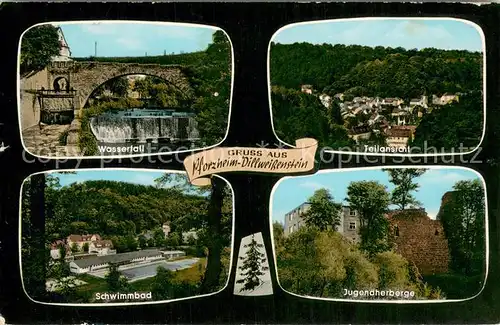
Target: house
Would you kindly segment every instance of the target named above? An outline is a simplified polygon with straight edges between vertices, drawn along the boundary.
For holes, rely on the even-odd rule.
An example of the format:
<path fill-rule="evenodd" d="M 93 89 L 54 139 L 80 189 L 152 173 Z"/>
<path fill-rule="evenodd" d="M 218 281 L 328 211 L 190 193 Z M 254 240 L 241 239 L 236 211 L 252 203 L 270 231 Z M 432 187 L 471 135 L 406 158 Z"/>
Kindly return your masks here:
<path fill-rule="evenodd" d="M 458 102 L 459 101 L 459 97 L 457 95 L 449 93 L 446 93 L 441 96 L 440 100 L 443 106 L 450 103 L 454 101 Z"/>
<path fill-rule="evenodd" d="M 397 119 L 397 125 L 405 125 L 407 124 L 409 119 L 409 115 L 407 111 L 403 109 L 399 108 L 395 108 L 391 114 L 392 117 Z"/>
<path fill-rule="evenodd" d="M 372 114 L 372 115 L 368 121 L 368 124 L 371 126 L 380 122 L 385 118 L 377 113 Z"/>
<path fill-rule="evenodd" d="M 166 222 L 162 225 L 162 229 L 166 239 L 166 236 L 167 238 L 171 230 L 170 225 L 168 222 Z"/>
<path fill-rule="evenodd" d="M 50 255 L 52 259 L 60 259 L 61 257 L 61 248 L 62 248 L 66 251 L 66 255 L 70 254 L 70 252 L 71 252 L 69 248 L 66 244 L 64 240 L 58 240 L 56 241 L 50 245 Z"/>
<path fill-rule="evenodd" d="M 394 126 L 386 129 L 386 142 L 389 147 L 407 147 L 409 140 L 413 138 L 413 134 L 416 127 L 414 126 Z"/>
<path fill-rule="evenodd" d="M 450 103 L 454 101 L 458 102 L 459 100 L 459 96 L 456 94 L 446 93 L 441 96 L 441 97 L 434 95 L 433 96 L 432 103 L 435 105 L 445 105 Z"/>
<path fill-rule="evenodd" d="M 427 108 L 428 106 L 428 97 L 424 95 L 423 95 L 419 98 L 411 99 L 410 102 L 410 107 L 419 106 Z"/>
<path fill-rule="evenodd" d="M 332 100 L 332 98 L 326 94 L 321 94 L 319 97 L 320 100 L 324 107 L 329 108 L 331 104 Z"/>
<path fill-rule="evenodd" d="M 52 62 L 57 62 L 72 61 L 71 56 L 71 51 L 69 46 L 66 40 L 62 30 L 60 26 L 56 26 L 60 48 L 59 55 L 52 57 Z"/>
<path fill-rule="evenodd" d="M 163 253 L 164 258 L 169 259 L 177 258 L 186 256 L 186 253 L 183 251 L 161 251 L 162 255 Z"/>
<path fill-rule="evenodd" d="M 359 242 L 360 238 L 359 234 L 360 220 L 358 212 L 352 209 L 348 206 L 343 206 L 339 212 L 340 225 L 336 227 L 335 230 L 351 241 L 355 243 Z M 285 213 L 284 234 L 285 237 L 295 232 L 306 225 L 304 215 L 310 208 L 312 204 L 305 202 L 300 205 L 286 214 Z"/>
<path fill-rule="evenodd" d="M 384 98 L 380 104 L 387 105 L 398 106 L 404 103 L 404 101 L 402 99 L 398 98 Z"/>
<path fill-rule="evenodd" d="M 90 245 L 91 242 L 99 241 L 103 239 L 97 234 L 82 235 L 78 235 L 72 234 L 73 235 L 69 235 L 66 239 L 66 243 L 70 249 L 73 247 L 73 244 L 77 244 L 76 245 L 80 251 L 83 250 L 83 247 L 86 243 Z"/>
<path fill-rule="evenodd" d="M 116 250 L 113 250 L 113 245 L 111 240 L 96 240 L 98 241 L 94 241 L 89 244 L 89 253 L 96 253 L 98 257 L 99 256 L 103 256 L 107 255 L 116 254 Z"/>
<path fill-rule="evenodd" d="M 342 101 L 344 100 L 344 94 L 342 93 L 338 93 L 334 95 L 334 98 L 339 100 Z"/>
<path fill-rule="evenodd" d="M 289 212 L 285 214 L 284 235 L 287 236 L 291 234 L 299 229 L 305 225 L 305 220 L 301 216 L 308 211 L 310 207 L 310 203 L 305 202 Z"/>
<path fill-rule="evenodd" d="M 348 131 L 348 137 L 354 140 L 358 143 L 361 140 L 366 140 L 370 138 L 372 133 L 371 128 L 366 125 L 362 125 L 364 126 L 359 126 L 353 127 L 349 130 Z"/>
<path fill-rule="evenodd" d="M 118 265 L 119 270 L 132 265 L 142 263 L 164 259 L 162 252 L 155 250 L 141 250 L 132 252 L 109 255 L 92 257 L 90 258 L 75 260 L 70 263 L 70 272 L 77 274 L 82 274 L 94 271 L 106 269 L 112 264 Z"/>
<path fill-rule="evenodd" d="M 311 94 L 313 93 L 313 89 L 312 85 L 306 84 L 301 86 L 301 90 L 302 92 L 307 94 Z"/>

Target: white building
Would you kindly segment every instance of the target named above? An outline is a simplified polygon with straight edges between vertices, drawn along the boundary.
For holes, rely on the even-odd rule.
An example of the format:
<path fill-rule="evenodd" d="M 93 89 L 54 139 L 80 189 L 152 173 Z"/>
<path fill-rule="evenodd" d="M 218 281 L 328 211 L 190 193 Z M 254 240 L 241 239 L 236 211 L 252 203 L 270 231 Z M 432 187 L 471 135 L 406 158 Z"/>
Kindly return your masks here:
<path fill-rule="evenodd" d="M 59 240 L 51 244 L 50 249 L 50 254 L 52 259 L 60 259 L 61 257 L 61 249 L 65 249 L 66 250 L 66 254 L 67 256 L 70 252 L 66 244 L 63 240 Z"/>
<path fill-rule="evenodd" d="M 360 218 L 359 213 L 355 210 L 350 208 L 349 206 L 343 205 L 339 211 L 339 225 L 334 229 L 352 242 L 359 242 L 360 238 L 359 232 L 360 222 Z M 310 209 L 311 203 L 305 202 L 289 212 L 285 214 L 284 231 L 284 236 L 287 237 L 306 225 L 306 222 L 303 215 Z"/>
<path fill-rule="evenodd" d="M 331 97 L 326 94 L 321 94 L 319 97 L 320 100 L 324 107 L 329 108 L 331 104 L 332 99 L 331 98 Z"/>
<path fill-rule="evenodd" d="M 182 257 L 186 256 L 186 253 L 183 251 L 161 251 L 163 255 L 166 259 L 170 259 Z"/>
<path fill-rule="evenodd" d="M 389 147 L 393 147 L 397 148 L 406 147 L 409 141 L 413 138 L 413 134 L 415 130 L 415 126 L 396 126 L 386 129 L 386 142 Z"/>
<path fill-rule="evenodd" d="M 111 240 L 97 240 L 99 241 L 91 242 L 89 245 L 89 253 L 95 253 L 99 256 L 103 256 L 107 255 L 116 254 L 116 250 L 113 250 L 113 245 Z"/>
<path fill-rule="evenodd" d="M 167 236 L 168 237 L 169 234 L 171 230 L 170 226 L 168 222 L 166 222 L 162 225 L 162 229 L 164 233 L 166 239 Z"/>
<path fill-rule="evenodd" d="M 187 242 L 191 237 L 195 239 L 195 240 L 198 239 L 198 235 L 196 230 L 192 229 L 191 230 L 187 232 L 183 232 L 182 234 L 182 238 L 183 242 Z"/>
<path fill-rule="evenodd" d="M 66 242 L 70 249 L 71 249 L 75 243 L 79 250 L 83 250 L 83 246 L 87 243 L 90 247 L 91 242 L 101 241 L 102 239 L 99 234 L 79 235 L 72 234 L 67 237 Z"/>
<path fill-rule="evenodd" d="M 312 94 L 313 93 L 313 89 L 312 85 L 306 84 L 307 85 L 302 85 L 301 87 L 301 91 L 304 93 L 308 94 Z"/>
<path fill-rule="evenodd" d="M 56 62 L 65 61 L 72 61 L 71 56 L 71 51 L 69 45 L 66 40 L 62 30 L 61 27 L 56 26 L 57 30 L 60 47 L 60 50 L 59 55 L 52 58 L 52 61 L 58 61 Z"/>
<path fill-rule="evenodd" d="M 119 270 L 127 266 L 164 259 L 162 252 L 157 250 L 142 250 L 138 251 L 118 254 L 102 256 L 76 260 L 70 262 L 70 272 L 77 274 L 82 274 L 98 270 L 107 269 L 111 263 L 118 265 Z"/>

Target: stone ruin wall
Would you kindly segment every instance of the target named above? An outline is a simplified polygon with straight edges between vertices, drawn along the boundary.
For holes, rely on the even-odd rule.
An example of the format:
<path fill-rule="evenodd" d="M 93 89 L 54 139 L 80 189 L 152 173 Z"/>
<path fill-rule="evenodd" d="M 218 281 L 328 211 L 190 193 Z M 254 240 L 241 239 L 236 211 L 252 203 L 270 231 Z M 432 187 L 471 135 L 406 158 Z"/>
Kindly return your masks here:
<path fill-rule="evenodd" d="M 393 238 L 395 245 L 395 251 L 400 254 L 408 260 L 414 262 L 422 275 L 428 275 L 436 273 L 445 273 L 448 271 L 449 257 L 448 243 L 446 238 L 440 221 L 430 219 L 425 211 L 416 209 L 393 212 L 388 215 L 392 230 Z M 395 236 L 396 225 L 399 230 L 399 236 Z"/>

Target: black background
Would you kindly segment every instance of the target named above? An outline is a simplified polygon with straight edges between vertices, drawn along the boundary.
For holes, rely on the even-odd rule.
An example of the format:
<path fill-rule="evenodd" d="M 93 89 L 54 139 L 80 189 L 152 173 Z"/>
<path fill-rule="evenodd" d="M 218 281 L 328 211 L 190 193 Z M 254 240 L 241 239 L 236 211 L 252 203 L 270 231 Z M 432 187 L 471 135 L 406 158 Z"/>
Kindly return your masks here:
<path fill-rule="evenodd" d="M 11 146 L 0 158 L 0 312 L 9 324 L 124 323 L 375 323 L 483 323 L 498 323 L 500 319 L 500 276 L 498 264 L 498 221 L 500 140 L 498 62 L 500 7 L 495 5 L 480 6 L 463 4 L 341 3 L 176 3 L 149 4 L 129 3 L 61 3 L 57 4 L 9 3 L 0 6 L 0 123 L 6 123 L 0 139 Z M 419 164 L 459 165 L 473 168 L 482 174 L 487 184 L 490 239 L 489 272 L 485 289 L 474 299 L 458 303 L 398 304 L 328 302 L 295 297 L 281 290 L 277 282 L 270 236 L 269 205 L 271 190 L 280 176 L 251 174 L 229 173 L 223 175 L 231 184 L 235 193 L 235 239 L 231 278 L 227 287 L 220 294 L 177 302 L 149 305 L 114 307 L 65 307 L 37 304 L 30 300 L 23 291 L 19 269 L 19 195 L 22 181 L 32 173 L 59 168 L 100 168 L 99 159 L 87 159 L 83 161 L 38 161 L 29 164 L 22 158 L 35 159 L 22 151 L 16 101 L 18 41 L 22 32 L 34 24 L 44 22 L 74 20 L 140 20 L 200 23 L 220 27 L 227 32 L 232 41 L 234 53 L 234 83 L 229 133 L 222 145 L 256 147 L 259 142 L 277 144 L 270 118 L 267 78 L 267 49 L 272 36 L 281 26 L 300 21 L 369 16 L 419 16 L 430 17 L 437 16 L 463 18 L 480 25 L 485 33 L 487 50 L 487 114 L 486 133 L 480 150 L 468 156 L 436 158 L 425 160 L 397 160 L 398 165 Z M 263 233 L 270 264 L 275 295 L 263 297 L 242 297 L 232 295 L 238 249 L 241 238 L 259 231 Z M 181 163 L 142 162 L 134 164 L 129 158 L 106 163 L 106 167 L 165 169 L 183 170 Z M 353 167 L 392 165 L 396 164 L 391 158 L 381 156 L 368 163 L 361 159 L 342 164 L 342 168 Z M 320 169 L 340 168 L 340 157 L 325 155 L 332 163 L 318 163 Z M 473 158 L 481 163 L 467 163 Z"/>

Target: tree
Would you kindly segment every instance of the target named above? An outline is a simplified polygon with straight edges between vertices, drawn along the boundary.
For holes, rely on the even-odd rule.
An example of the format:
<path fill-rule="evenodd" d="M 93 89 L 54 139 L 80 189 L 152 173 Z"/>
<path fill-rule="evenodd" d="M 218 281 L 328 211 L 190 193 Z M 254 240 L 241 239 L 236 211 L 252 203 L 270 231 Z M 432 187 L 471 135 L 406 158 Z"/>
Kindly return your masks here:
<path fill-rule="evenodd" d="M 484 127 L 483 122 L 483 95 L 481 90 L 474 90 L 460 97 L 458 103 L 454 102 L 435 109 L 429 114 L 425 114 L 416 129 L 414 139 L 409 145 L 413 147 L 428 148 L 428 153 L 457 152 L 460 150 L 467 152 L 479 145 Z"/>
<path fill-rule="evenodd" d="M 396 205 L 402 210 L 409 206 L 413 206 L 413 207 L 422 205 L 415 198 L 411 193 L 418 190 L 420 184 L 412 182 L 414 179 L 419 177 L 423 175 L 426 171 L 425 169 L 411 169 L 413 168 L 403 169 L 394 168 L 392 169 L 384 169 L 382 170 L 388 172 L 390 178 L 390 182 L 394 184 L 395 187 L 391 195 L 391 203 Z"/>
<path fill-rule="evenodd" d="M 454 185 L 454 191 L 450 193 L 449 199 L 443 203 L 441 209 L 436 218 L 442 222 L 445 234 L 447 238 L 451 257 L 450 268 L 456 272 L 467 275 L 479 274 L 484 271 L 486 254 L 485 247 L 486 243 L 485 236 L 485 199 L 483 186 L 479 180 L 460 181 Z"/>
<path fill-rule="evenodd" d="M 41 70 L 51 62 L 52 57 L 59 55 L 61 46 L 59 42 L 57 29 L 55 26 L 47 24 L 48 25 L 42 25 L 31 28 L 23 35 L 21 42 L 21 49 L 20 64 L 21 74 L 25 74 L 33 71 L 37 71 Z"/>
<path fill-rule="evenodd" d="M 160 228 L 156 228 L 153 234 L 153 236 L 156 248 L 157 247 L 161 247 L 165 246 L 166 242 L 165 235 L 162 229 Z"/>
<path fill-rule="evenodd" d="M 105 83 L 103 88 L 107 89 L 111 92 L 116 96 L 121 97 L 126 97 L 128 93 L 129 86 L 129 82 L 127 77 L 123 76 L 121 77 L 114 78 Z"/>
<path fill-rule="evenodd" d="M 58 245 L 59 257 L 60 255 L 59 259 L 63 261 L 65 260 L 67 254 L 65 253 L 67 252 L 66 247 L 64 244 L 60 244 Z"/>
<path fill-rule="evenodd" d="M 178 233 L 176 232 L 172 232 L 169 236 L 167 240 L 168 245 L 171 246 L 176 247 L 180 245 L 181 243 L 182 236 Z"/>
<path fill-rule="evenodd" d="M 129 251 L 136 251 L 138 246 L 138 243 L 134 236 L 131 234 L 130 234 L 125 237 L 125 240 L 128 252 Z"/>
<path fill-rule="evenodd" d="M 31 297 L 36 297 L 41 300 L 46 293 L 45 281 L 47 273 L 46 263 L 49 257 L 46 248 L 44 223 L 45 203 L 45 190 L 46 182 L 44 173 L 40 173 L 32 176 L 23 184 L 22 221 L 22 244 L 21 251 L 22 257 L 23 279 L 24 286 Z"/>
<path fill-rule="evenodd" d="M 173 298 L 173 284 L 172 282 L 174 278 L 174 273 L 170 270 L 168 270 L 162 267 L 157 267 L 157 272 L 151 287 L 152 294 L 156 300 L 165 300 Z"/>
<path fill-rule="evenodd" d="M 377 270 L 360 251 L 345 241 L 341 234 L 333 230 L 329 230 L 321 232 L 316 228 L 302 227 L 284 240 L 284 249 L 277 253 L 277 267 L 279 275 L 280 283 L 285 289 L 296 294 L 317 297 L 341 297 L 344 288 L 353 288 L 358 290 L 377 288 Z"/>
<path fill-rule="evenodd" d="M 281 250 L 283 248 L 284 244 L 285 237 L 284 236 L 284 228 L 283 224 L 277 221 L 273 222 L 273 230 L 272 228 L 275 247 L 277 252 Z"/>
<path fill-rule="evenodd" d="M 113 292 L 117 292 L 126 290 L 128 286 L 128 282 L 127 281 L 121 274 L 118 270 L 118 266 L 116 264 L 110 263 L 109 270 L 105 277 L 108 288 L 109 291 Z"/>
<path fill-rule="evenodd" d="M 83 251 L 86 253 L 90 252 L 89 251 L 89 245 L 88 243 L 84 243 L 83 246 Z"/>
<path fill-rule="evenodd" d="M 201 141 L 202 146 L 209 144 L 215 144 L 221 141 L 224 137 L 228 120 L 229 102 L 231 94 L 232 64 L 232 57 L 231 45 L 228 38 L 223 31 L 218 30 L 212 36 L 212 42 L 205 51 L 205 56 L 203 62 L 185 73 L 189 75 L 193 85 L 196 97 L 193 104 L 193 108 L 197 115 L 198 128 L 200 133 Z"/>
<path fill-rule="evenodd" d="M 313 195 L 307 200 L 310 204 L 310 208 L 304 213 L 303 217 L 307 225 L 316 227 L 322 231 L 328 229 L 328 227 L 336 227 L 340 225 L 340 213 L 341 205 L 334 202 L 333 197 L 327 189 L 324 188 L 316 190 Z"/>
<path fill-rule="evenodd" d="M 80 250 L 78 245 L 75 243 L 74 242 L 71 246 L 71 248 L 70 248 L 72 253 L 76 253 L 80 251 L 78 250 Z"/>
<path fill-rule="evenodd" d="M 389 225 L 388 220 L 383 215 L 387 211 L 390 200 L 385 186 L 375 181 L 360 181 L 350 183 L 347 189 L 347 201 L 349 202 L 351 209 L 358 211 L 360 218 L 360 225 L 361 247 L 371 257 L 380 252 L 388 250 L 390 246 L 388 239 L 389 229 Z"/>
<path fill-rule="evenodd" d="M 142 249 L 146 248 L 148 246 L 147 244 L 147 240 L 145 236 L 141 234 L 138 238 L 139 243 L 139 247 Z"/>
<path fill-rule="evenodd" d="M 186 244 L 192 246 L 196 245 L 196 240 L 195 236 L 194 236 L 191 234 L 187 237 Z"/>
<path fill-rule="evenodd" d="M 207 211 L 197 214 L 193 217 L 191 226 L 203 227 L 197 232 L 202 235 L 199 237 L 198 244 L 206 247 L 208 251 L 207 260 L 207 265 L 200 288 L 201 293 L 209 293 L 215 291 L 220 287 L 222 271 L 223 266 L 221 261 L 223 248 L 230 245 L 230 239 L 232 227 L 232 209 L 233 199 L 231 190 L 221 178 L 215 176 L 211 177 L 211 185 L 203 187 L 196 187 L 190 184 L 185 175 L 179 175 L 165 174 L 156 181 L 156 186 L 160 187 L 166 184 L 174 185 L 170 188 L 176 188 L 185 191 L 194 192 L 207 197 Z"/>
<path fill-rule="evenodd" d="M 246 256 L 238 257 L 244 262 L 239 268 L 241 271 L 240 276 L 243 277 L 235 282 L 243 285 L 239 292 L 245 291 L 249 291 L 253 290 L 264 282 L 261 279 L 261 278 L 269 268 L 262 265 L 268 260 L 264 257 L 267 255 L 259 250 L 265 246 L 259 243 L 255 240 L 254 235 L 252 235 L 250 243 L 243 246 L 246 250 Z"/>

